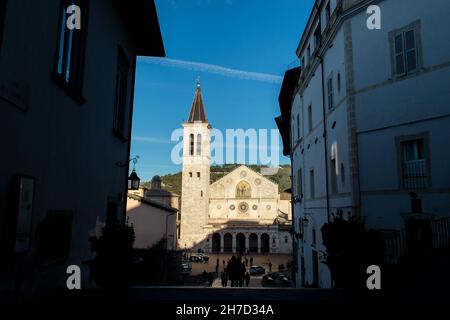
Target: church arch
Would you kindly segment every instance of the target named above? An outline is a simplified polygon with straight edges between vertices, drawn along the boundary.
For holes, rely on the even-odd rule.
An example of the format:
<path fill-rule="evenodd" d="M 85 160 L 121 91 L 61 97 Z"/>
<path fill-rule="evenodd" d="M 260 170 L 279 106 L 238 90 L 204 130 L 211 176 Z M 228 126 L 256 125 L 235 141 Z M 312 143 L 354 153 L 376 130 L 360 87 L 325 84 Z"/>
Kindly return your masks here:
<path fill-rule="evenodd" d="M 258 251 L 258 238 L 257 234 L 253 233 L 249 235 L 249 251 L 253 253 L 259 252 Z"/>
<path fill-rule="evenodd" d="M 250 184 L 246 181 L 243 180 L 239 182 L 236 187 L 236 198 L 251 198 L 251 188 Z"/>
<path fill-rule="evenodd" d="M 230 233 L 226 233 L 224 236 L 224 252 L 232 252 L 232 235 Z"/>
<path fill-rule="evenodd" d="M 270 238 L 268 234 L 267 233 L 263 233 L 261 236 L 261 252 L 264 253 L 268 253 L 270 250 Z"/>
<path fill-rule="evenodd" d="M 239 253 L 244 253 L 246 248 L 245 247 L 245 241 L 246 243 L 245 235 L 241 233 L 238 233 L 236 237 L 236 251 Z"/>
<path fill-rule="evenodd" d="M 221 238 L 220 234 L 216 233 L 214 233 L 212 237 L 212 252 L 216 252 L 214 253 L 220 252 L 221 246 Z"/>
<path fill-rule="evenodd" d="M 202 141 L 201 134 L 197 134 L 196 149 L 196 154 L 197 156 L 201 155 L 201 147 Z"/>
<path fill-rule="evenodd" d="M 193 156 L 194 154 L 194 134 L 190 134 L 189 137 L 189 155 Z"/>

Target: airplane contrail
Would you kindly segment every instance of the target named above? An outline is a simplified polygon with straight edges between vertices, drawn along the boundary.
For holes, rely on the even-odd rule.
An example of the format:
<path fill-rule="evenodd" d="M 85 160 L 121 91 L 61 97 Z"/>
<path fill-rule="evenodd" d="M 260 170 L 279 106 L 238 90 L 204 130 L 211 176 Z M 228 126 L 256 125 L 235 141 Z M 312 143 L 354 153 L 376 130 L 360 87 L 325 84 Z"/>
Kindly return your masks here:
<path fill-rule="evenodd" d="M 235 78 L 258 81 L 273 83 L 282 83 L 283 77 L 271 74 L 252 72 L 241 70 L 228 68 L 216 65 L 209 64 L 197 62 L 180 60 L 175 59 L 152 57 L 141 57 L 140 61 L 153 64 L 195 71 L 200 71 Z"/>

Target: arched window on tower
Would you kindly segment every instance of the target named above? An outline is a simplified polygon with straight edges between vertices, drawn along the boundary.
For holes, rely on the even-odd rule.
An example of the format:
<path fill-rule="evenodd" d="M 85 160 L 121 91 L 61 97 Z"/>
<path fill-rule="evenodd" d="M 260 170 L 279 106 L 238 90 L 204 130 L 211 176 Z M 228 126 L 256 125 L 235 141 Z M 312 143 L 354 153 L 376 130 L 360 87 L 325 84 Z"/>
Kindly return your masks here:
<path fill-rule="evenodd" d="M 196 150 L 196 155 L 201 155 L 201 134 L 197 134 Z"/>
<path fill-rule="evenodd" d="M 189 155 L 193 156 L 194 154 L 194 134 L 190 134 L 189 139 Z"/>

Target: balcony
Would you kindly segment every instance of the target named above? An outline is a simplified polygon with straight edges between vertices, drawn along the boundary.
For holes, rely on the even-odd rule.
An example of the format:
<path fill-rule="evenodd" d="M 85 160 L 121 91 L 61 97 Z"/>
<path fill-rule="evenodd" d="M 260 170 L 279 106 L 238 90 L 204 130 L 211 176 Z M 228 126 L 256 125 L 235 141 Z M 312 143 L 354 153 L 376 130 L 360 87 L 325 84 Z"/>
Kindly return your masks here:
<path fill-rule="evenodd" d="M 382 231 L 383 235 L 385 247 L 385 263 L 389 265 L 395 265 L 400 263 L 405 257 L 418 256 L 433 252 L 434 250 L 450 246 L 450 217 L 446 217 L 438 220 L 414 219 L 407 220 L 407 228 L 402 230 L 390 231 Z"/>
<path fill-rule="evenodd" d="M 426 160 L 414 160 L 412 161 L 407 161 L 403 162 L 402 167 L 402 177 L 403 189 L 408 190 L 416 190 L 425 189 L 428 185 L 428 178 L 427 171 Z"/>

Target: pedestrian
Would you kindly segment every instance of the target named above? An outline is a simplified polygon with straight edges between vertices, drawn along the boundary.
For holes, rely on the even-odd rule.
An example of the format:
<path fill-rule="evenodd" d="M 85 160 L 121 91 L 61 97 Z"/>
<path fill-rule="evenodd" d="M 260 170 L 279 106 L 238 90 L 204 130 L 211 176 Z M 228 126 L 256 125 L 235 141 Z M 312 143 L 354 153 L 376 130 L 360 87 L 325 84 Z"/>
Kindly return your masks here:
<path fill-rule="evenodd" d="M 250 280 L 250 276 L 248 272 L 245 274 L 245 278 L 246 286 L 249 287 Z"/>
<path fill-rule="evenodd" d="M 243 287 L 244 286 L 244 282 L 245 278 L 246 268 L 244 262 L 241 262 L 239 266 L 239 287 Z"/>
<path fill-rule="evenodd" d="M 225 284 L 226 274 L 223 270 L 221 273 L 221 275 L 220 273 L 222 287 L 223 287 L 227 286 Z"/>
<path fill-rule="evenodd" d="M 228 279 L 228 274 L 225 268 L 224 274 L 224 278 L 225 276 L 224 281 L 224 287 L 227 287 Z"/>
<path fill-rule="evenodd" d="M 208 275 L 208 279 L 209 287 L 212 287 L 213 282 L 214 278 L 213 279 L 213 274 L 211 271 Z"/>
<path fill-rule="evenodd" d="M 254 265 L 253 264 L 253 257 L 250 257 L 250 266 Z"/>
<path fill-rule="evenodd" d="M 269 259 L 269 272 L 272 272 L 272 264 Z"/>

